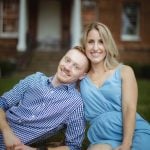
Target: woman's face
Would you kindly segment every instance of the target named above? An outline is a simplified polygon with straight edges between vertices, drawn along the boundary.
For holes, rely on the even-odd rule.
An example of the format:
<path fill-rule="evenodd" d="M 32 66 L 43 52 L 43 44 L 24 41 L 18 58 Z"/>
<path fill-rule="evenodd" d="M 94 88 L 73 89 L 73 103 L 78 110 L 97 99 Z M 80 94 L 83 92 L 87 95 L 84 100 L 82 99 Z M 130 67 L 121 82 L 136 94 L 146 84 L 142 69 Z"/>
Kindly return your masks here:
<path fill-rule="evenodd" d="M 105 60 L 104 59 L 106 56 L 106 50 L 105 50 L 103 42 L 100 36 L 98 31 L 95 29 L 91 29 L 93 30 L 89 31 L 86 41 L 85 45 L 86 53 L 87 57 L 90 59 L 91 63 L 96 64 L 101 62 Z"/>

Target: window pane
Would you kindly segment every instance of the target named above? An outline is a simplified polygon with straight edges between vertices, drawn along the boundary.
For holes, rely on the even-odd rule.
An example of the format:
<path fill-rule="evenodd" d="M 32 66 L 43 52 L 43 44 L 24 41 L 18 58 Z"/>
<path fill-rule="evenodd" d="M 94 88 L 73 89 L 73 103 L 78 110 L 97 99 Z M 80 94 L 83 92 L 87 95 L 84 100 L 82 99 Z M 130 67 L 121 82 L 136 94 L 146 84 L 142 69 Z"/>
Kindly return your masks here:
<path fill-rule="evenodd" d="M 138 36 L 139 32 L 139 5 L 136 3 L 126 3 L 128 4 L 124 4 L 123 8 L 122 19 L 122 35 L 134 36 Z"/>
<path fill-rule="evenodd" d="M 1 6 L 2 12 L 3 15 L 1 17 L 2 23 L 1 27 L 2 25 L 2 31 L 0 32 L 5 33 L 16 33 L 18 30 L 18 21 L 19 5 L 19 1 L 17 0 L 3 0 L 2 3 L 2 8 Z"/>

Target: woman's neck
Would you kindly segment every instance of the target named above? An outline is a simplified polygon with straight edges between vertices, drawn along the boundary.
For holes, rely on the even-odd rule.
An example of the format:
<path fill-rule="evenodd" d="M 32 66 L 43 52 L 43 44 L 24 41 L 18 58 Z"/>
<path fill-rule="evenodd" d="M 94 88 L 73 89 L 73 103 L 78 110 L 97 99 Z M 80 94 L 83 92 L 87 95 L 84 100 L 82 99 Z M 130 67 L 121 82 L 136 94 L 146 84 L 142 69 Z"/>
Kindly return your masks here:
<path fill-rule="evenodd" d="M 91 68 L 89 72 L 94 73 L 102 74 L 107 71 L 105 67 L 104 68 L 104 63 L 101 63 L 97 64 L 91 64 Z"/>

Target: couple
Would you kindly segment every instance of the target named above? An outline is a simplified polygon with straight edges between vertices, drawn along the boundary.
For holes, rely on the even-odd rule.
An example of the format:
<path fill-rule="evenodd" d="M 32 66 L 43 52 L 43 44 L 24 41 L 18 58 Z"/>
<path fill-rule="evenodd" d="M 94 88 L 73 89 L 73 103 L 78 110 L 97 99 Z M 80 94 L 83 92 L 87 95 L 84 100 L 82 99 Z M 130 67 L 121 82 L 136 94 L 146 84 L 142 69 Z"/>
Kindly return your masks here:
<path fill-rule="evenodd" d="M 136 113 L 137 99 L 137 85 L 134 73 L 131 67 L 119 63 L 117 59 L 118 55 L 118 51 L 110 31 L 104 24 L 95 22 L 90 24 L 85 28 L 81 42 L 82 47 L 76 47 L 68 51 L 59 63 L 56 74 L 52 77 L 47 77 L 41 73 L 34 74 L 22 80 L 11 90 L 3 94 L 0 98 L 0 127 L 1 131 L 0 138 L 0 149 L 4 150 L 6 145 L 7 150 L 37 150 L 26 145 L 39 141 L 45 137 L 51 136 L 65 126 L 66 130 L 65 135 L 65 146 L 50 148 L 42 147 L 37 149 L 62 150 L 80 150 L 84 136 L 85 124 L 84 116 L 90 125 L 87 135 L 91 144 L 87 150 L 149 150 L 150 146 L 150 125 L 140 115 Z M 81 80 L 80 85 L 80 94 L 75 83 L 78 79 Z M 90 69 L 88 68 L 89 64 L 88 58 L 90 61 Z"/>

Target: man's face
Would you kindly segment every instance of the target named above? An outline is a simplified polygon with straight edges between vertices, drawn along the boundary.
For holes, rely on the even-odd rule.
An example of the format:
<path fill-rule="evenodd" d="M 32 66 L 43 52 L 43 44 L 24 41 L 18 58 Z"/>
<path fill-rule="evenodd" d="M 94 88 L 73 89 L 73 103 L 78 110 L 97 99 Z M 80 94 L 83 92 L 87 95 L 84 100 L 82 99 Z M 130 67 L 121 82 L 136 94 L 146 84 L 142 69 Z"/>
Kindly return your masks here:
<path fill-rule="evenodd" d="M 58 67 L 56 75 L 56 79 L 59 84 L 65 84 L 74 82 L 78 80 L 78 79 L 82 79 L 85 74 L 86 69 L 87 71 L 88 65 L 88 61 L 85 55 L 83 54 L 79 51 L 75 49 L 70 49 L 72 50 L 69 50 L 61 60 L 58 66 Z"/>

